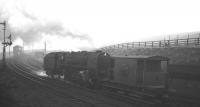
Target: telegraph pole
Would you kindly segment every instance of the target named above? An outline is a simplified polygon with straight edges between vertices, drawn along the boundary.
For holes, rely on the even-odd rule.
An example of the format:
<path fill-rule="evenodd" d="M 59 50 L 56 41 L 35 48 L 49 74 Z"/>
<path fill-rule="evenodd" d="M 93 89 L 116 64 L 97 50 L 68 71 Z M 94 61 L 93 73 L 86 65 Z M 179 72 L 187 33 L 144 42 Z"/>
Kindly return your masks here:
<path fill-rule="evenodd" d="M 8 38 L 10 41 L 9 42 L 13 41 L 12 40 L 12 38 L 11 33 Z M 10 46 L 12 45 L 9 45 L 9 58 L 10 56 Z"/>
<path fill-rule="evenodd" d="M 4 25 L 3 26 L 4 34 L 3 33 L 4 36 L 2 44 L 3 44 L 3 56 L 2 60 L 3 68 L 5 67 L 5 62 L 6 64 L 5 59 L 5 50 L 6 52 L 5 45 L 5 36 L 6 26 L 6 22 L 5 21 L 1 23 L 0 24 Z"/>

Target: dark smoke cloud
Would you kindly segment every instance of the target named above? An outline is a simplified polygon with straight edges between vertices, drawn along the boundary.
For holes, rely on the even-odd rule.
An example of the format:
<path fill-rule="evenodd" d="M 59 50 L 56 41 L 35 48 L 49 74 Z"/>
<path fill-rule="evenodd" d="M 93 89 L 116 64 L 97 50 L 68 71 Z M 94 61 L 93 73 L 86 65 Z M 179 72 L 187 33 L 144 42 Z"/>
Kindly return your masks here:
<path fill-rule="evenodd" d="M 44 35 L 57 36 L 66 37 L 68 36 L 75 39 L 86 40 L 90 43 L 92 42 L 91 38 L 87 34 L 75 33 L 65 28 L 64 27 L 62 23 L 53 21 L 46 21 L 39 18 L 35 15 L 21 8 L 17 7 L 14 8 L 10 10 L 4 8 L 0 8 L 0 21 L 6 20 L 8 24 L 7 30 L 11 32 L 15 39 L 19 37 L 20 38 L 27 44 L 33 43 L 39 41 Z M 20 18 L 22 18 L 21 22 L 16 22 L 20 25 L 16 25 L 15 21 L 12 20 L 15 20 L 15 16 L 20 16 Z M 3 33 L 0 31 L 1 34 L 0 35 Z M 1 38 L 0 38 L 1 40 L 3 39 Z M 22 24 L 19 23 L 24 23 Z"/>

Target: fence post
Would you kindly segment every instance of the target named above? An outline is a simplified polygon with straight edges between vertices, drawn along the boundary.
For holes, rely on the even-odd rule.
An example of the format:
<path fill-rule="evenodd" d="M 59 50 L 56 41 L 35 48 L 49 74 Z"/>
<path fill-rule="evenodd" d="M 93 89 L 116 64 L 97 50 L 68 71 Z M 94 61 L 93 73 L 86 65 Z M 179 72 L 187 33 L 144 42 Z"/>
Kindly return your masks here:
<path fill-rule="evenodd" d="M 179 35 L 177 35 L 177 39 L 176 44 L 178 47 L 179 43 L 178 45 Z"/>
<path fill-rule="evenodd" d="M 164 40 L 164 47 L 166 47 L 165 37 Z"/>
<path fill-rule="evenodd" d="M 129 43 L 127 43 L 127 48 L 128 50 Z"/>
<path fill-rule="evenodd" d="M 187 44 L 188 46 L 189 44 L 189 35 L 188 33 Z"/>
<path fill-rule="evenodd" d="M 159 41 L 159 47 L 161 47 L 161 41 Z"/>
<path fill-rule="evenodd" d="M 139 48 L 140 46 L 140 41 L 139 43 Z"/>
<path fill-rule="evenodd" d="M 170 44 L 170 40 L 168 40 L 168 43 L 167 45 L 169 48 Z"/>
<path fill-rule="evenodd" d="M 170 44 L 170 36 L 169 34 L 168 46 L 169 48 Z"/>
<path fill-rule="evenodd" d="M 179 43 L 178 40 L 180 39 L 177 39 L 176 43 L 178 47 Z"/>
<path fill-rule="evenodd" d="M 199 42 L 200 38 L 200 34 L 199 32 L 199 37 L 197 39 L 197 45 L 200 45 L 199 43 L 200 41 Z"/>
<path fill-rule="evenodd" d="M 153 46 L 153 40 L 152 42 L 152 48 Z"/>
<path fill-rule="evenodd" d="M 144 42 L 145 44 L 145 48 L 146 46 L 146 42 Z"/>

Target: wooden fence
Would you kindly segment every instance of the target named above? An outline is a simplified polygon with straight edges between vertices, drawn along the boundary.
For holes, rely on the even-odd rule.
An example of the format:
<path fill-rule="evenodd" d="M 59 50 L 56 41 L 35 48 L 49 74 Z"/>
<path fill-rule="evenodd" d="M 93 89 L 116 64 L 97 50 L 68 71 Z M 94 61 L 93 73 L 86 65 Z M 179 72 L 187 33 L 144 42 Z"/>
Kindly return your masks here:
<path fill-rule="evenodd" d="M 188 38 L 184 39 L 179 39 L 167 40 L 153 41 L 137 42 L 122 43 L 120 44 L 112 45 L 101 48 L 102 50 L 115 49 L 124 48 L 128 49 L 135 48 L 158 48 L 173 47 L 200 47 L 200 38 Z"/>

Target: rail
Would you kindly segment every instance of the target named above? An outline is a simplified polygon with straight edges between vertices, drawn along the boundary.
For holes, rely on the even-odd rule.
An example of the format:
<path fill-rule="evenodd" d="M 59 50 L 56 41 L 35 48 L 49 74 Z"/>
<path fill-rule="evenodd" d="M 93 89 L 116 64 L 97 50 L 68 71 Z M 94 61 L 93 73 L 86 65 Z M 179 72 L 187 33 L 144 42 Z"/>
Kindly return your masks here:
<path fill-rule="evenodd" d="M 198 47 L 199 49 L 200 45 L 200 37 L 196 38 L 192 38 L 180 39 L 167 40 L 153 41 L 137 42 L 132 42 L 124 43 L 113 45 L 107 46 L 100 49 L 102 50 L 115 49 L 126 48 L 124 49 L 140 48 L 160 48 L 175 47 Z"/>

